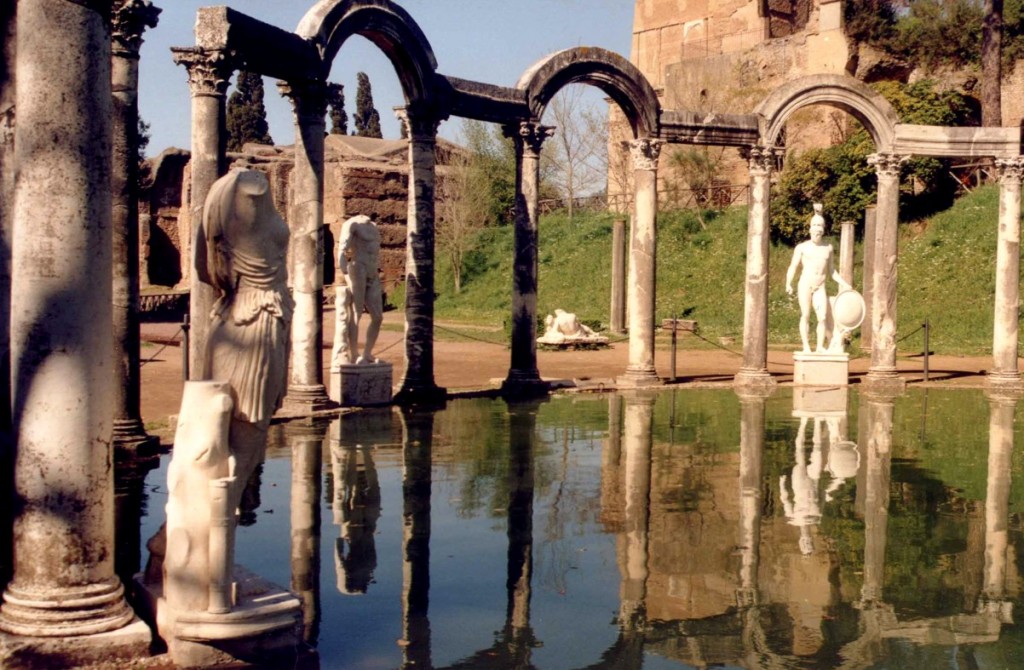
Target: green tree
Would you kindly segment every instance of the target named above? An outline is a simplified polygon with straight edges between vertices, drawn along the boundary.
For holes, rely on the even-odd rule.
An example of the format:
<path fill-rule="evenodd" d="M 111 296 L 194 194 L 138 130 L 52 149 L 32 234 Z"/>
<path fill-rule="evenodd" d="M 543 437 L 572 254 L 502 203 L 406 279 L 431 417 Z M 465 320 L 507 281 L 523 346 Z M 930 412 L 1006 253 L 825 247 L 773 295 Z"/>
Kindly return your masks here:
<path fill-rule="evenodd" d="M 227 150 L 240 152 L 245 143 L 252 143 L 272 145 L 273 141 L 269 133 L 264 102 L 264 88 L 262 76 L 248 71 L 239 71 L 235 89 L 228 101 L 226 122 L 228 137 Z"/>
<path fill-rule="evenodd" d="M 379 113 L 374 106 L 371 86 L 368 76 L 363 72 L 357 72 L 356 110 L 353 117 L 356 135 L 365 137 L 382 138 Z"/>
<path fill-rule="evenodd" d="M 516 168 L 514 147 L 511 140 L 503 136 L 500 127 L 473 120 L 465 120 L 461 129 L 466 150 L 473 156 L 479 170 L 483 176 L 481 188 L 486 189 L 489 210 L 488 221 L 500 225 L 511 223 L 515 201 L 515 190 Z"/>
<path fill-rule="evenodd" d="M 344 107 L 345 103 L 344 88 L 342 84 L 330 83 L 327 89 L 327 99 L 329 107 L 329 114 L 331 121 L 331 125 L 330 134 L 339 134 L 346 135 L 348 132 L 348 117 Z"/>

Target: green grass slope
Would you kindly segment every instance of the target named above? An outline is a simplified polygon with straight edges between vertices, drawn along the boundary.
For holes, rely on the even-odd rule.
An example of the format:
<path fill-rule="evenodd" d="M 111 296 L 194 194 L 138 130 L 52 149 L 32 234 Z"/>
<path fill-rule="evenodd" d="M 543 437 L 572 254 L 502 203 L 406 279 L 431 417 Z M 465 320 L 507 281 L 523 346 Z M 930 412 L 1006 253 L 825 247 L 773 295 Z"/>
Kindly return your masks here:
<path fill-rule="evenodd" d="M 931 349 L 944 353 L 981 354 L 991 350 L 998 188 L 990 185 L 958 200 L 954 206 L 925 223 L 901 225 L 898 312 L 901 335 L 911 335 L 900 343 L 900 353 L 920 352 L 922 333 L 911 334 L 927 318 L 931 324 Z M 656 319 L 682 315 L 697 320 L 704 338 L 742 335 L 747 210 L 739 206 L 700 222 L 691 211 L 661 213 L 658 224 Z M 583 319 L 608 322 L 610 295 L 610 266 L 613 216 L 606 214 L 577 214 L 571 222 L 557 212 L 540 221 L 538 313 L 542 316 L 559 307 L 576 313 Z M 483 230 L 475 250 L 466 260 L 461 293 L 455 295 L 449 261 L 439 254 L 437 269 L 437 318 L 480 325 L 503 326 L 509 317 L 511 297 L 512 227 Z M 785 294 L 785 275 L 792 249 L 773 245 L 770 254 L 769 338 L 773 346 L 796 347 L 799 306 Z M 862 246 L 857 244 L 855 286 L 861 287 Z M 831 240 L 838 251 L 838 239 Z"/>

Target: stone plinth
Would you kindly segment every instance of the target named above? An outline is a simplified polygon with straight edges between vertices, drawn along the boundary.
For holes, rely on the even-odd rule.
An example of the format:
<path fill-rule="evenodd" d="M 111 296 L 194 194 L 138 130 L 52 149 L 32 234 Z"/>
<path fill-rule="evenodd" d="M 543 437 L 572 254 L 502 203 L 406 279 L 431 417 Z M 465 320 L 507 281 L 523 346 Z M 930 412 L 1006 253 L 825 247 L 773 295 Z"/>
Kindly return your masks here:
<path fill-rule="evenodd" d="M 188 611 L 179 613 L 169 606 L 163 595 L 162 583 L 147 583 L 143 574 L 135 575 L 136 593 L 140 614 L 157 628 L 159 635 L 167 644 L 168 652 L 175 664 L 184 667 L 200 667 L 248 664 L 266 664 L 274 660 L 285 662 L 300 653 L 302 620 L 301 601 L 293 594 L 236 564 L 234 568 L 236 596 L 237 600 L 229 612 L 221 613 Z"/>
<path fill-rule="evenodd" d="M 835 416 L 841 418 L 846 416 L 848 401 L 848 386 L 825 387 L 799 386 L 794 388 L 793 395 L 793 417 L 825 418 Z"/>
<path fill-rule="evenodd" d="M 372 364 L 343 364 L 339 368 L 331 370 L 329 394 L 330 398 L 344 407 L 383 405 L 390 403 L 392 399 L 392 387 L 393 367 L 390 363 L 379 362 Z"/>
<path fill-rule="evenodd" d="M 849 368 L 849 355 L 845 353 L 828 353 L 794 352 L 794 375 L 793 384 L 799 386 L 844 386 L 848 384 Z"/>
<path fill-rule="evenodd" d="M 0 667 L 13 670 L 19 668 L 52 668 L 104 663 L 113 665 L 117 661 L 125 661 L 128 668 L 128 661 L 143 659 L 149 656 L 152 636 L 149 626 L 139 618 L 134 618 L 131 623 L 115 630 L 91 635 L 59 637 L 34 637 L 8 634 L 0 631 Z"/>

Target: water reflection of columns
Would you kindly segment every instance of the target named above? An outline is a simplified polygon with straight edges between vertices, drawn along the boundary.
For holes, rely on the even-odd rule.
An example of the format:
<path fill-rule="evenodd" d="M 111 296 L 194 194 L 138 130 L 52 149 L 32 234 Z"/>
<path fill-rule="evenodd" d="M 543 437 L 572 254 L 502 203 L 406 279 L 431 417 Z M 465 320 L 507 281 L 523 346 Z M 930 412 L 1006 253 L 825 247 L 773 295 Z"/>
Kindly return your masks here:
<path fill-rule="evenodd" d="M 866 451 L 864 513 L 864 562 L 861 606 L 881 605 L 883 599 L 884 570 L 887 535 L 888 510 L 890 499 L 891 451 L 895 396 L 865 393 L 862 397 L 864 403 L 862 411 L 867 411 L 867 439 L 860 438 L 862 446 L 866 441 Z"/>
<path fill-rule="evenodd" d="M 620 627 L 631 630 L 642 628 L 646 617 L 646 590 L 649 573 L 648 560 L 648 541 L 650 505 L 652 435 L 655 395 L 640 392 L 625 396 L 623 455 L 623 466 L 625 486 L 624 535 L 620 541 L 620 568 L 623 572 L 620 590 Z"/>
<path fill-rule="evenodd" d="M 403 432 L 403 615 L 403 667 L 431 667 L 431 640 L 428 614 L 430 579 L 431 490 L 432 486 L 431 462 L 434 413 L 413 407 L 401 409 Z"/>
<path fill-rule="evenodd" d="M 760 534 L 762 511 L 763 458 L 765 427 L 765 404 L 772 387 L 768 387 L 765 392 L 743 390 L 738 392 L 741 412 L 739 488 L 740 498 L 740 533 L 738 546 L 741 558 L 739 585 L 736 596 L 738 607 L 750 607 L 758 605 L 758 574 L 760 554 Z"/>
<path fill-rule="evenodd" d="M 509 404 L 509 483 L 508 525 L 506 634 L 516 662 L 515 667 L 528 667 L 533 640 L 530 617 L 532 566 L 534 482 L 534 451 L 536 443 L 536 418 L 539 402 Z"/>
<path fill-rule="evenodd" d="M 286 430 L 291 449 L 292 467 L 290 519 L 291 524 L 291 590 L 301 598 L 303 614 L 303 640 L 314 646 L 318 639 L 320 612 L 320 554 L 321 520 L 320 504 L 321 486 L 322 451 L 326 428 L 325 422 L 302 422 L 288 423 Z"/>
<path fill-rule="evenodd" d="M 978 611 L 997 614 L 1004 623 L 1012 623 L 1012 603 L 1006 596 L 1008 556 L 1008 522 L 1011 481 L 1012 454 L 1014 443 L 1014 420 L 1019 394 L 993 394 L 988 395 L 990 406 L 989 443 L 987 487 L 985 506 L 985 563 L 982 595 L 978 607 Z"/>

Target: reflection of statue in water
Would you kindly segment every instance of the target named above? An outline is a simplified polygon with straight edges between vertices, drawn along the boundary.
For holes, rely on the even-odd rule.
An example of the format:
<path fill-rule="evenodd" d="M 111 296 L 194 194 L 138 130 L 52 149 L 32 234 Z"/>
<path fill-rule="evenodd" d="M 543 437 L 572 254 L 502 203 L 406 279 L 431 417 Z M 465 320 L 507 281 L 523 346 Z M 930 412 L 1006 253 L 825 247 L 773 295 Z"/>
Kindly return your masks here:
<path fill-rule="evenodd" d="M 341 459 L 342 480 L 337 483 L 336 501 L 340 514 L 341 535 L 336 542 L 336 564 L 339 592 L 346 594 L 365 594 L 372 582 L 377 564 L 375 541 L 377 522 L 381 513 L 380 487 L 372 452 L 369 448 L 358 446 L 341 448 L 341 455 L 332 450 L 332 457 Z"/>
<path fill-rule="evenodd" d="M 831 317 L 831 307 L 826 293 L 825 282 L 830 275 L 844 291 L 852 288 L 834 268 L 833 261 L 834 252 L 830 243 L 824 241 L 824 222 L 821 203 L 814 203 L 814 212 L 809 225 L 810 239 L 797 245 L 794 251 L 792 260 L 787 272 L 786 285 L 787 295 L 793 295 L 792 284 L 797 268 L 803 266 L 797 288 L 797 295 L 801 311 L 800 324 L 800 331 L 804 352 L 811 352 L 809 340 L 810 314 L 812 306 L 816 316 L 817 352 L 824 352 L 826 332 L 832 330 Z"/>
<path fill-rule="evenodd" d="M 780 495 L 785 514 L 790 524 L 800 528 L 800 550 L 804 555 L 813 553 L 813 540 L 810 527 L 817 525 L 821 518 L 821 514 L 818 490 L 822 467 L 820 424 L 815 420 L 810 458 L 808 462 L 806 447 L 806 429 L 809 417 L 801 417 L 795 445 L 796 464 L 792 468 L 791 475 L 781 475 L 780 480 Z M 792 486 L 792 496 L 787 485 L 787 481 Z"/>
<path fill-rule="evenodd" d="M 293 303 L 287 289 L 286 256 L 290 230 L 275 210 L 266 178 L 254 170 L 234 170 L 214 183 L 205 204 L 202 226 L 196 241 L 195 267 L 198 277 L 221 293 L 213 308 L 207 342 L 200 363 L 200 380 L 186 383 L 175 440 L 174 454 L 168 471 L 167 552 L 164 564 L 165 597 L 174 610 L 226 612 L 234 605 L 232 584 L 233 548 L 236 515 L 246 485 L 264 458 L 269 424 L 285 393 L 288 355 L 288 339 Z"/>
<path fill-rule="evenodd" d="M 570 344 L 579 342 L 603 344 L 607 342 L 607 338 L 597 334 L 590 328 L 582 323 L 575 314 L 561 309 L 555 309 L 553 315 L 549 314 L 545 319 L 546 330 L 542 337 L 538 338 L 537 342 L 543 344 Z"/>
<path fill-rule="evenodd" d="M 343 223 L 337 249 L 337 268 L 344 278 L 344 283 L 338 283 L 336 297 L 336 331 L 332 359 L 332 368 L 338 369 L 340 365 L 354 363 L 365 364 L 378 362 L 371 354 L 378 336 L 383 316 L 383 292 L 378 273 L 379 266 L 380 234 L 375 223 L 368 216 L 360 215 L 348 219 Z M 364 309 L 370 314 L 370 323 L 367 329 L 362 354 L 356 358 L 358 350 L 358 327 Z"/>

